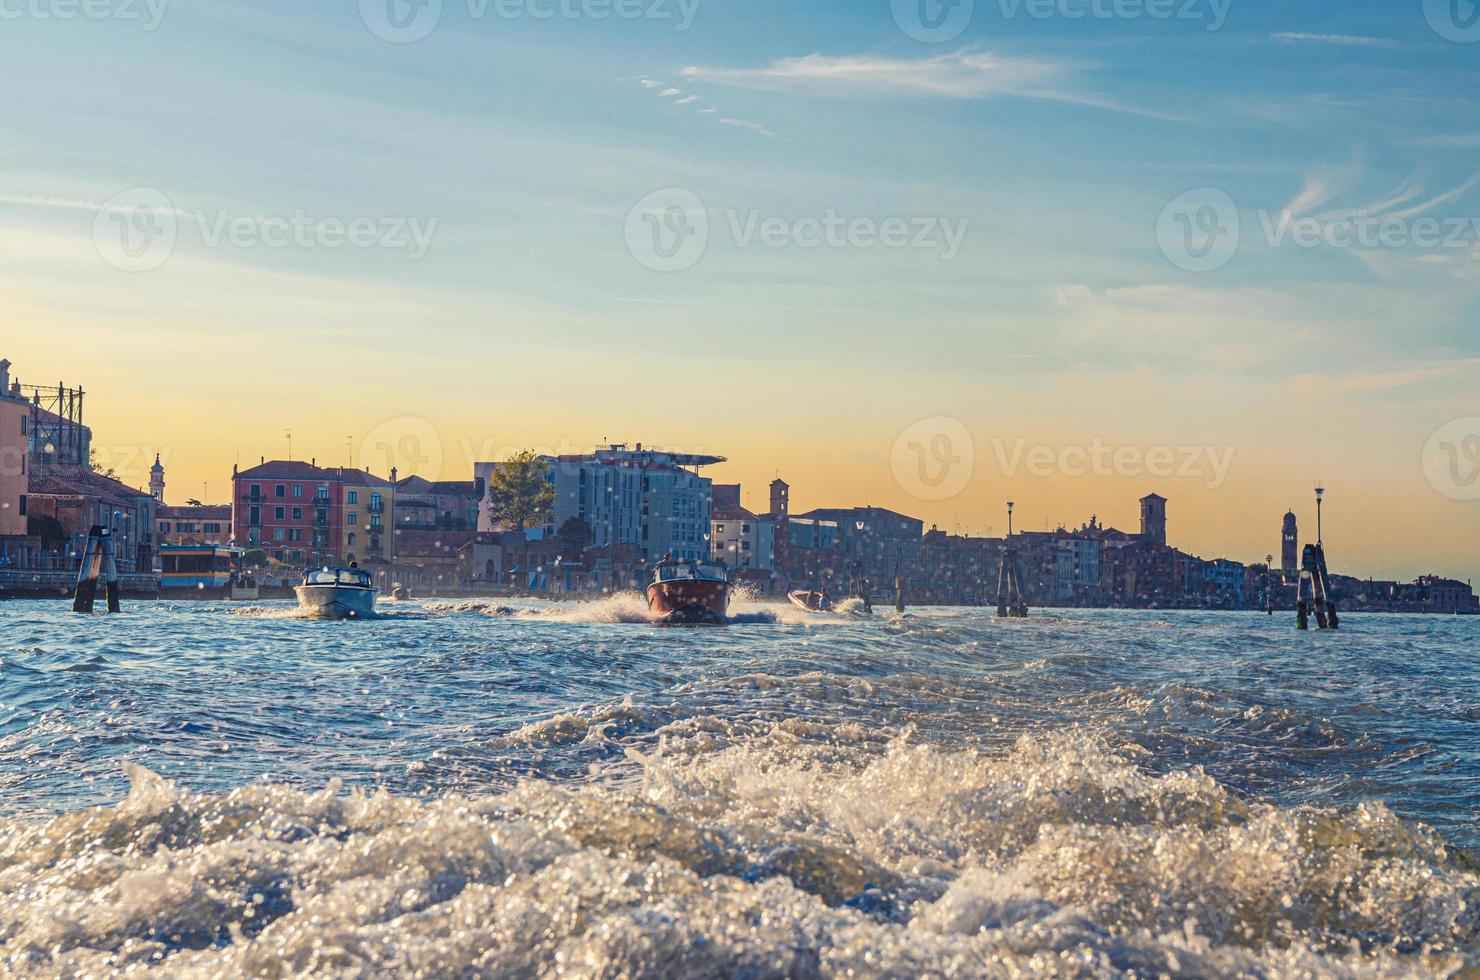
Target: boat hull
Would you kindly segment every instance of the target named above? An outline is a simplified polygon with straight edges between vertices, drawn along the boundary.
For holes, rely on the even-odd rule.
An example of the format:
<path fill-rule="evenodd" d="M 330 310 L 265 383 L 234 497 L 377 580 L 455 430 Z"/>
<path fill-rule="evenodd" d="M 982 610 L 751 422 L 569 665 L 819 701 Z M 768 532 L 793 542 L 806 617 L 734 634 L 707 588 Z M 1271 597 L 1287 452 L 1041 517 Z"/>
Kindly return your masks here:
<path fill-rule="evenodd" d="M 294 589 L 300 608 L 308 618 L 331 620 L 353 619 L 373 616 L 377 593 L 376 589 L 341 585 L 304 585 Z"/>
<path fill-rule="evenodd" d="M 676 580 L 652 583 L 646 591 L 650 611 L 657 615 L 662 623 L 674 625 L 721 625 L 726 623 L 731 589 L 728 583 L 708 580 Z"/>

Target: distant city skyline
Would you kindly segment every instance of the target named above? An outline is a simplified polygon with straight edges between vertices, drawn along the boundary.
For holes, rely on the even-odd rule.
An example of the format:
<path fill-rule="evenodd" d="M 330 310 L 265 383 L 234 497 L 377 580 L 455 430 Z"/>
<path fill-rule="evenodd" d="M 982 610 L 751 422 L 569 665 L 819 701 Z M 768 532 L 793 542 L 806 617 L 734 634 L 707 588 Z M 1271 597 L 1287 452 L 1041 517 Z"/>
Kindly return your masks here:
<path fill-rule="evenodd" d="M 1135 521 L 1135 501 L 1152 489 L 1172 499 L 1171 540 L 1187 550 L 1254 561 L 1279 550 L 1279 521 L 1289 507 L 1313 525 L 1312 486 L 1326 483 L 1332 564 L 1357 575 L 1473 577 L 1480 540 L 1480 224 L 1480 33 L 1435 3 L 1182 4 L 962 3 L 928 24 L 913 2 L 735 2 L 573 3 L 428 4 L 151 3 L 63 20 L 42 0 L 5 22 L 13 73 L 48 80 L 46 100 L 18 98 L 0 111 L 8 146 L 0 161 L 0 310 L 6 355 L 23 381 L 84 386 L 98 451 L 147 464 L 165 453 L 172 497 L 224 500 L 231 464 L 287 455 L 348 465 L 383 427 L 435 433 L 446 478 L 468 479 L 485 448 L 583 451 L 610 439 L 719 452 L 733 461 L 708 475 L 758 489 L 780 472 L 805 507 L 873 503 L 952 529 L 1001 532 L 1002 500 L 1017 499 L 1022 526 Z M 961 432 L 971 440 L 971 471 L 913 485 L 899 467 L 961 456 Z M 1096 444 L 1137 454 L 1139 472 L 1067 474 Z M 1154 452 L 1204 449 L 1194 476 L 1147 476 Z"/>

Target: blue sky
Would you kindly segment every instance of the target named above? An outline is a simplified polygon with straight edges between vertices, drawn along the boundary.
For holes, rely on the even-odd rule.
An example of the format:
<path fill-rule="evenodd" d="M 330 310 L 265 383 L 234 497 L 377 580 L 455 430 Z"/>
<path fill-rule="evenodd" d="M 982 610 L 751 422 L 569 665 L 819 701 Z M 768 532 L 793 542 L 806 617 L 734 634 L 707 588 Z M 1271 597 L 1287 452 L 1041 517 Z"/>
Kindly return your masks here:
<path fill-rule="evenodd" d="M 1480 187 L 1480 45 L 1442 36 L 1448 2 L 1174 3 L 1172 18 L 1102 1 L 1111 16 L 1064 17 L 1090 4 L 977 0 L 963 29 L 934 44 L 911 37 L 888 2 L 697 2 L 686 30 L 679 0 L 655 5 L 667 18 L 532 17 L 546 0 L 473 10 L 466 0 L 443 0 L 435 28 L 414 43 L 390 43 L 373 33 L 374 4 L 172 0 L 152 31 L 143 0 L 102 19 L 39 17 L 69 0 L 27 0 L 0 21 L 9 82 L 0 101 L 0 212 L 5 224 L 0 315 L 23 328 L 3 345 L 20 372 L 88 381 L 105 441 L 173 446 L 183 482 L 203 483 L 237 458 L 279 454 L 274 435 L 289 425 L 325 455 L 386 419 L 426 417 L 442 430 L 450 471 L 465 469 L 455 445 L 584 444 L 609 436 L 719 449 L 737 460 L 728 475 L 756 487 L 783 469 L 826 504 L 847 493 L 977 529 L 1015 481 L 988 465 L 959 500 L 915 501 L 888 476 L 894 436 L 925 416 L 961 419 L 977 444 L 1004 432 L 1056 447 L 1097 435 L 1119 443 L 1237 447 L 1232 489 L 1172 485 L 1204 531 L 1187 545 L 1252 558 L 1250 539 L 1319 477 L 1352 487 L 1351 533 L 1368 568 L 1410 571 L 1399 544 L 1370 526 L 1378 514 L 1404 512 L 1437 566 L 1465 573 L 1480 533 L 1475 504 L 1436 493 L 1419 460 L 1430 434 L 1453 419 L 1480 414 L 1475 398 L 1480 297 Z M 237 247 L 204 242 L 196 213 L 256 219 L 294 214 L 436 223 L 424 257 L 397 248 Z M 825 215 L 950 221 L 966 228 L 957 255 L 912 248 L 761 246 L 734 238 L 746 214 L 794 222 Z M 131 274 L 101 261 L 92 235 L 100 206 L 132 187 L 164 193 L 181 228 L 167 263 Z M 623 228 L 636 201 L 669 187 L 697 195 L 711 225 L 703 258 L 678 272 L 655 272 L 635 258 Z M 1169 206 L 1187 192 L 1225 194 L 1241 220 L 1238 250 L 1213 270 L 1190 272 L 1164 251 Z M 1266 232 L 1285 215 L 1329 225 L 1355 213 L 1389 219 L 1411 235 L 1419 218 L 1437 218 L 1453 246 L 1297 247 Z M 1080 520 L 1105 497 L 1132 511 L 1140 481 L 1030 485 L 1047 522 Z M 679 417 L 654 392 L 682 401 Z"/>

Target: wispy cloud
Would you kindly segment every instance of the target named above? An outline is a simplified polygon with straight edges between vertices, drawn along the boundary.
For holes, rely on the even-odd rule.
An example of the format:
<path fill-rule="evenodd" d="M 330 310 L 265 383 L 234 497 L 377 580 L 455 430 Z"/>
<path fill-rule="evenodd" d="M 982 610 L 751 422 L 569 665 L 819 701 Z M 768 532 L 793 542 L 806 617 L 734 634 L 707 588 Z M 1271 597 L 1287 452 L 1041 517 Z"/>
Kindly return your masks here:
<path fill-rule="evenodd" d="M 705 100 L 697 94 L 687 93 L 678 87 L 670 86 L 649 77 L 642 77 L 637 80 L 643 88 L 653 92 L 657 97 L 670 100 L 670 104 L 676 106 L 694 106 Z M 766 125 L 731 114 L 721 117 L 717 121 L 726 126 L 751 132 L 769 138 L 775 138 L 776 134 Z M 697 115 L 708 116 L 717 116 L 721 110 L 713 105 L 694 109 Z"/>
<path fill-rule="evenodd" d="M 1126 105 L 1094 92 L 1076 91 L 1067 85 L 1078 66 L 1070 62 L 1006 56 L 966 49 L 925 58 L 902 59 L 873 56 L 828 56 L 817 54 L 779 60 L 761 68 L 711 68 L 691 65 L 682 70 L 685 77 L 725 85 L 771 91 L 808 90 L 831 95 L 893 95 L 903 97 L 978 100 L 1007 95 L 1053 101 L 1174 122 L 1193 121 L 1163 111 Z"/>
<path fill-rule="evenodd" d="M 1068 73 L 1065 64 L 962 50 L 928 58 L 911 60 L 868 56 L 835 57 L 816 54 L 779 60 L 763 68 L 708 68 L 691 65 L 682 71 L 686 77 L 741 87 L 776 90 L 805 87 L 823 91 L 887 93 L 969 99 L 977 99 L 999 94 L 1020 93 L 1063 80 Z"/>
<path fill-rule="evenodd" d="M 1311 398 L 1328 398 L 1339 394 L 1366 393 L 1395 390 L 1423 383 L 1431 383 L 1463 374 L 1471 374 L 1480 368 L 1480 358 L 1457 358 L 1444 364 L 1423 365 L 1386 371 L 1359 373 L 1340 376 L 1302 374 L 1289 379 L 1289 390 L 1296 396 Z"/>
<path fill-rule="evenodd" d="M 733 117 L 725 117 L 718 119 L 721 124 L 732 127 L 751 131 L 770 138 L 774 138 L 775 134 L 763 125 L 753 122 Z"/>
<path fill-rule="evenodd" d="M 1388 39 L 1354 35 L 1323 33 L 1278 32 L 1271 35 L 1272 39 L 1287 44 L 1319 44 L 1354 47 L 1369 47 L 1390 48 L 1398 46 L 1396 42 Z"/>

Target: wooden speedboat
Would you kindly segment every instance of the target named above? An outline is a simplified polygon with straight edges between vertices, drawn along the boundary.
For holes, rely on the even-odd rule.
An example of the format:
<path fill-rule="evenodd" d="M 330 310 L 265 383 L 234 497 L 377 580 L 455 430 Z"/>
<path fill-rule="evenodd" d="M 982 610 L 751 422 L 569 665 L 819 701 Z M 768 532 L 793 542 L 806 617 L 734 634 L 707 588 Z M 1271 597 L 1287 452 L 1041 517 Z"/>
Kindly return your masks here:
<path fill-rule="evenodd" d="M 657 615 L 661 623 L 672 625 L 721 625 L 726 624 L 732 586 L 726 568 L 720 564 L 699 560 L 675 561 L 665 559 L 654 569 L 654 578 L 646 593 L 650 611 Z"/>
<path fill-rule="evenodd" d="M 372 617 L 378 592 L 370 575 L 359 568 L 327 567 L 306 572 L 302 583 L 294 589 L 301 610 L 311 618 L 337 620 Z"/>
<path fill-rule="evenodd" d="M 796 590 L 788 593 L 788 598 L 792 603 L 800 608 L 810 612 L 823 612 L 830 611 L 832 607 L 831 601 L 825 593 L 818 591 Z"/>

